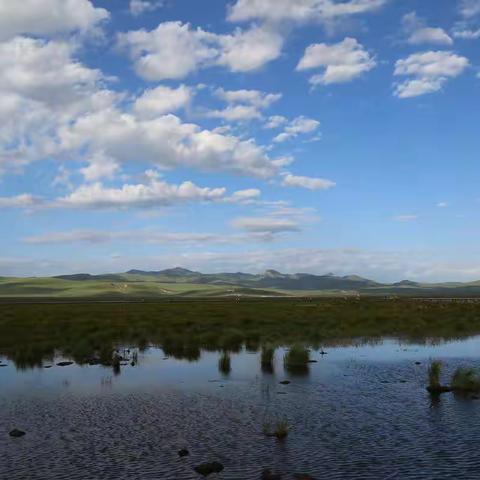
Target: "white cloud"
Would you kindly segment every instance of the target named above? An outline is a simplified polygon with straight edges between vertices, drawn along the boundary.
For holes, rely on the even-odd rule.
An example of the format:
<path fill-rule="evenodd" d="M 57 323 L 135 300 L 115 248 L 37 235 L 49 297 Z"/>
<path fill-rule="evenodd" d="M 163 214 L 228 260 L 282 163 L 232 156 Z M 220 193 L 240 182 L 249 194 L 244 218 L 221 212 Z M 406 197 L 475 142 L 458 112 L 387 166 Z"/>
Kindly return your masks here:
<path fill-rule="evenodd" d="M 229 106 L 222 110 L 214 110 L 207 112 L 207 116 L 214 118 L 221 118 L 227 121 L 243 121 L 263 118 L 262 110 L 267 108 L 280 99 L 283 95 L 279 94 L 267 93 L 256 90 L 241 90 L 229 91 L 222 89 L 217 89 L 214 94 L 219 98 L 227 102 Z"/>
<path fill-rule="evenodd" d="M 298 187 L 305 188 L 311 190 L 324 190 L 329 189 L 335 186 L 335 182 L 327 179 L 317 178 L 302 176 L 296 176 L 289 173 L 283 176 L 282 185 L 288 187 Z"/>
<path fill-rule="evenodd" d="M 293 120 L 285 127 L 283 132 L 278 135 L 274 138 L 274 142 L 279 143 L 286 141 L 292 138 L 295 138 L 301 134 L 305 134 L 315 132 L 319 128 L 320 124 L 317 120 L 302 116 L 299 116 Z"/>
<path fill-rule="evenodd" d="M 112 108 L 79 118 L 77 122 L 61 132 L 62 147 L 69 151 L 77 151 L 85 155 L 91 155 L 95 152 L 100 152 L 119 163 L 134 162 L 147 162 L 163 168 L 188 167 L 206 171 L 228 171 L 240 174 L 261 177 L 271 177 L 277 173 L 278 168 L 266 154 L 263 148 L 258 146 L 253 140 L 242 140 L 235 136 L 202 129 L 196 125 L 184 123 L 175 115 L 166 115 L 152 119 L 144 119 Z"/>
<path fill-rule="evenodd" d="M 400 222 L 409 222 L 418 219 L 418 215 L 410 214 L 404 214 L 402 215 L 398 215 L 394 217 L 394 220 Z"/>
<path fill-rule="evenodd" d="M 135 100 L 134 109 L 136 114 L 143 118 L 152 118 L 163 115 L 167 113 L 172 113 L 187 106 L 191 101 L 193 94 L 192 89 L 184 85 L 181 85 L 175 89 L 165 86 L 159 86 L 155 88 L 146 90 Z"/>
<path fill-rule="evenodd" d="M 337 83 L 343 83 L 351 81 L 364 73 L 369 71 L 376 66 L 376 61 L 364 48 L 356 39 L 347 37 L 342 41 L 338 43 L 329 45 L 324 43 L 311 45 L 306 48 L 304 55 L 296 67 L 297 71 L 309 70 L 321 67 L 324 69 L 323 73 L 315 75 L 310 78 L 311 85 L 327 85 Z"/>
<path fill-rule="evenodd" d="M 266 232 L 270 233 L 291 232 L 299 231 L 300 229 L 299 225 L 294 221 L 289 219 L 283 219 L 268 217 L 243 217 L 235 219 L 231 222 L 232 226 L 246 230 L 250 232 Z"/>
<path fill-rule="evenodd" d="M 453 45 L 453 40 L 442 28 L 436 27 L 430 27 L 426 26 L 424 20 L 418 17 L 414 11 L 405 15 L 402 20 L 403 27 L 407 36 L 407 42 L 411 44 L 421 44 L 426 43 L 442 45 Z"/>
<path fill-rule="evenodd" d="M 158 9 L 163 6 L 163 2 L 156 0 L 130 0 L 129 8 L 130 12 L 133 16 L 139 16 L 145 13 L 153 11 Z"/>
<path fill-rule="evenodd" d="M 86 181 L 97 181 L 103 178 L 112 179 L 116 176 L 115 175 L 119 170 L 119 166 L 117 162 L 111 158 L 105 155 L 100 152 L 96 152 L 92 157 L 88 159 L 89 165 L 79 170 L 84 177 Z"/>
<path fill-rule="evenodd" d="M 225 90 L 220 88 L 215 91 L 215 95 L 219 98 L 231 104 L 240 104 L 251 105 L 263 109 L 267 108 L 282 98 L 282 94 L 278 93 L 268 93 L 257 90 Z"/>
<path fill-rule="evenodd" d="M 450 205 L 446 202 L 440 202 L 435 205 L 439 208 L 446 208 Z"/>
<path fill-rule="evenodd" d="M 108 188 L 99 183 L 81 186 L 70 194 L 55 201 L 54 205 L 59 207 L 88 209 L 117 208 L 149 208 L 167 206 L 195 201 L 217 201 L 223 199 L 226 193 L 226 188 L 215 188 L 199 187 L 190 181 L 184 182 L 180 185 L 170 184 L 162 180 L 153 179 L 149 184 L 126 184 L 119 188 Z"/>
<path fill-rule="evenodd" d="M 109 18 L 109 12 L 102 8 L 96 8 L 90 0 L 0 0 L 0 42 L 22 34 L 41 36 L 50 36 L 78 31 L 87 32 L 93 29 L 101 22 Z"/>
<path fill-rule="evenodd" d="M 59 155 L 58 132 L 62 126 L 69 125 L 73 119 L 86 112 L 93 112 L 111 105 L 119 95 L 104 89 L 103 85 L 107 80 L 100 71 L 86 67 L 72 58 L 76 50 L 67 43 L 59 41 L 45 41 L 22 37 L 17 37 L 9 41 L 0 43 L 0 114 L 2 118 L 2 127 L 0 131 L 0 169 L 16 169 L 33 161 L 48 157 L 53 157 Z"/>
<path fill-rule="evenodd" d="M 205 233 L 187 232 L 170 232 L 146 229 L 138 231 L 104 231 L 78 230 L 62 232 L 52 232 L 26 237 L 22 240 L 25 243 L 35 245 L 54 245 L 84 243 L 89 244 L 98 244 L 120 242 L 128 242 L 158 245 L 166 245 L 170 248 L 190 246 L 197 247 L 203 247 L 207 244 L 227 245 L 247 243 L 260 243 L 271 242 L 275 240 L 275 233 L 265 232 L 250 232 L 246 234 Z"/>
<path fill-rule="evenodd" d="M 469 66 L 469 62 L 467 58 L 458 55 L 450 51 L 427 51 L 413 54 L 405 59 L 398 60 L 395 65 L 394 76 L 407 76 L 411 78 L 395 86 L 395 95 L 401 98 L 407 98 L 440 91 L 449 78 L 453 78 L 459 76 Z"/>
<path fill-rule="evenodd" d="M 280 56 L 284 41 L 283 36 L 274 30 L 262 25 L 261 27 L 254 27 L 245 31 L 238 29 L 231 35 L 218 36 L 221 47 L 221 53 L 217 63 L 226 67 L 233 72 L 248 72 L 257 70 Z"/>
<path fill-rule="evenodd" d="M 184 78 L 200 69 L 220 65 L 224 66 L 234 72 L 247 72 L 256 70 L 279 56 L 283 45 L 283 40 L 281 35 L 265 27 L 253 27 L 249 30 L 236 29 L 232 35 L 220 35 L 207 32 L 200 28 L 193 29 L 190 25 L 179 22 L 163 22 L 153 31 L 140 30 L 119 34 L 118 41 L 120 48 L 126 49 L 134 63 L 136 73 L 146 80 L 155 81 L 167 79 L 179 79 Z"/>
<path fill-rule="evenodd" d="M 468 40 L 474 40 L 480 38 L 480 28 L 471 27 L 465 22 L 457 22 L 454 27 L 452 31 L 452 36 L 459 39 Z"/>
<path fill-rule="evenodd" d="M 359 14 L 378 9 L 386 3 L 386 0 L 350 0 L 339 2 L 331 0 L 237 0 L 230 10 L 228 15 L 229 21 L 238 22 L 257 20 L 261 20 L 269 22 L 280 22 L 289 21 L 299 23 L 322 21 Z"/>
<path fill-rule="evenodd" d="M 35 207 L 40 205 L 43 201 L 41 199 L 30 194 L 22 194 L 17 196 L 9 197 L 0 197 L 0 209 L 25 208 Z"/>
<path fill-rule="evenodd" d="M 460 12 L 463 17 L 467 18 L 471 18 L 480 15 L 480 0 L 461 0 L 460 3 Z"/>
<path fill-rule="evenodd" d="M 274 116 L 270 116 L 264 126 L 264 128 L 269 129 L 275 129 L 279 128 L 283 125 L 285 125 L 288 121 L 289 120 L 285 117 L 280 115 L 272 115 Z"/>

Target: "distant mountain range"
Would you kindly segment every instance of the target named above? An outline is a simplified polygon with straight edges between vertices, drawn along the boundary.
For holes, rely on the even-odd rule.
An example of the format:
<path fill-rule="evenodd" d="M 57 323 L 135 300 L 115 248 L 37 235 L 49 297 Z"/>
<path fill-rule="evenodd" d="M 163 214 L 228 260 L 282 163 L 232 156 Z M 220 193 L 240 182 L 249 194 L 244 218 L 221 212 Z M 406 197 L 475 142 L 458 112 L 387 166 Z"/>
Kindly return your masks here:
<path fill-rule="evenodd" d="M 382 283 L 355 275 L 337 276 L 332 273 L 317 275 L 306 273 L 285 274 L 275 270 L 267 270 L 260 274 L 252 274 L 239 272 L 233 273 L 214 273 L 208 274 L 177 267 L 158 271 L 130 270 L 126 273 L 95 275 L 85 274 L 63 275 L 52 278 L 66 281 L 89 282 L 108 282 L 112 285 L 119 283 L 125 283 L 123 290 L 127 291 L 129 285 L 151 285 L 164 286 L 163 293 L 171 291 L 169 285 L 190 286 L 190 290 L 183 288 L 173 288 L 172 293 L 191 294 L 225 295 L 234 293 L 271 295 L 306 294 L 326 293 L 339 294 L 402 295 L 437 296 L 480 296 L 480 281 L 467 283 L 456 282 L 431 284 L 425 283 L 419 283 L 408 280 L 392 283 Z"/>

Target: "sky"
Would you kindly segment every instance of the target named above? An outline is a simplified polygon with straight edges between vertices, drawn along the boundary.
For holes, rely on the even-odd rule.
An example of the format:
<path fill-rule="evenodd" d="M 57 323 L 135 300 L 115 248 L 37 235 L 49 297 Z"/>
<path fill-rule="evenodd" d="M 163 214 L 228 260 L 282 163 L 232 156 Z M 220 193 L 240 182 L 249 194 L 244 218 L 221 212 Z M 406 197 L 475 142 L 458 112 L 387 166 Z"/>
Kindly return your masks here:
<path fill-rule="evenodd" d="M 0 0 L 0 277 L 81 273 L 123 272 L 132 268 L 154 270 L 179 266 L 205 272 L 235 271 L 260 272 L 272 268 L 286 273 L 357 274 L 381 281 L 467 281 L 480 279 L 479 107 L 480 81 L 480 0 L 22 0 Z"/>

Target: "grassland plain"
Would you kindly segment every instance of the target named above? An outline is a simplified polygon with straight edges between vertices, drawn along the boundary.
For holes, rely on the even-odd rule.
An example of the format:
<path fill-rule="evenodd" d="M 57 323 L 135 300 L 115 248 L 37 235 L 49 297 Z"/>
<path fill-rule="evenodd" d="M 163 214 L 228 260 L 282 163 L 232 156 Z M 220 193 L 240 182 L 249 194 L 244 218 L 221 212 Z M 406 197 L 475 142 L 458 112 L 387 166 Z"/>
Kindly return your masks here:
<path fill-rule="evenodd" d="M 128 303 L 91 303 L 78 301 L 73 308 L 70 302 L 49 303 L 36 302 L 28 303 L 0 302 L 0 354 L 14 361 L 20 367 L 40 366 L 44 360 L 52 358 L 57 351 L 80 363 L 87 363 L 92 357 L 111 358 L 112 350 L 119 346 L 130 345 L 142 348 L 150 345 L 161 346 L 167 355 L 193 360 L 199 359 L 201 349 L 234 352 L 245 346 L 254 351 L 267 347 L 301 345 L 316 348 L 353 341 L 378 341 L 383 337 L 394 337 L 417 342 L 430 342 L 440 339 L 463 338 L 480 333 L 480 305 L 472 301 L 432 301 L 415 299 L 343 298 L 319 298 L 310 300 L 293 298 L 259 299 L 169 299 L 164 301 Z"/>

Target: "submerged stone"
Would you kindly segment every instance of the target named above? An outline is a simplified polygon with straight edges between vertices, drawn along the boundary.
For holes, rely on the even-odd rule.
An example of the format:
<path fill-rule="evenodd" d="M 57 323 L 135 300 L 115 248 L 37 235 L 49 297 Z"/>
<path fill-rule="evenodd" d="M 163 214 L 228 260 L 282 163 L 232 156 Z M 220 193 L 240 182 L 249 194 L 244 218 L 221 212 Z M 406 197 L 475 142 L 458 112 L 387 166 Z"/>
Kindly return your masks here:
<path fill-rule="evenodd" d="M 26 432 L 23 431 L 18 429 L 14 429 L 10 431 L 9 434 L 11 437 L 18 438 L 23 436 L 26 435 Z"/>
<path fill-rule="evenodd" d="M 438 394 L 452 392 L 453 389 L 451 387 L 447 386 L 437 385 L 439 386 L 430 386 L 426 387 L 427 391 L 432 394 Z"/>
<path fill-rule="evenodd" d="M 182 449 L 178 451 L 178 455 L 181 457 L 184 457 L 189 455 L 189 451 L 186 449 Z"/>
<path fill-rule="evenodd" d="M 61 366 L 62 367 L 71 365 L 75 362 L 69 361 L 61 361 L 63 362 L 59 362 L 58 361 L 57 366 Z"/>
<path fill-rule="evenodd" d="M 224 468 L 222 464 L 218 462 L 206 462 L 208 463 L 203 463 L 195 467 L 194 470 L 201 475 L 206 476 L 207 476 L 213 473 L 220 473 Z"/>
<path fill-rule="evenodd" d="M 278 382 L 283 385 L 287 385 L 291 383 L 292 382 L 288 380 L 285 380 Z"/>

